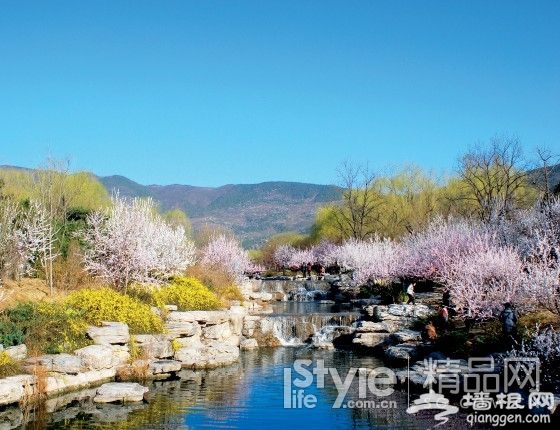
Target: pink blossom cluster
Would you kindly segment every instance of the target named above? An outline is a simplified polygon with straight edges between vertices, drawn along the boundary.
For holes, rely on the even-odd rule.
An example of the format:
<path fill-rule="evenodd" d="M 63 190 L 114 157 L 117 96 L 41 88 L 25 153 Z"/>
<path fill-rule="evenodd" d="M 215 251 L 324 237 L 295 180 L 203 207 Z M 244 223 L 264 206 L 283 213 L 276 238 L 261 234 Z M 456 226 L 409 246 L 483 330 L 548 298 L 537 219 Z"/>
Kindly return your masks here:
<path fill-rule="evenodd" d="M 246 273 L 255 273 L 261 268 L 252 263 L 247 253 L 234 238 L 222 234 L 213 237 L 208 244 L 202 251 L 201 263 L 210 267 L 218 267 L 224 270 L 239 282 L 242 278 Z"/>

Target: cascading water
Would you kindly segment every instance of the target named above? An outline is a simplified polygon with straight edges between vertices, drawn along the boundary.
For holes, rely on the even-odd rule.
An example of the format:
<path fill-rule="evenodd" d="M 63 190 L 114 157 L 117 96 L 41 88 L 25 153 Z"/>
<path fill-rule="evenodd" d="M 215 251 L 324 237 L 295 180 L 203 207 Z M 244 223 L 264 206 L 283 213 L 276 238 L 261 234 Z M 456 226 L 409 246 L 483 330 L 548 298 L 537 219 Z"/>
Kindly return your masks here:
<path fill-rule="evenodd" d="M 316 345 L 334 341 L 334 337 L 342 333 L 350 331 L 352 323 L 358 319 L 359 313 L 353 311 L 333 312 L 333 305 L 324 305 L 314 302 L 303 303 L 283 304 L 284 312 L 279 312 L 264 318 L 260 321 L 262 333 L 270 333 L 284 346 L 298 346 L 306 344 Z"/>

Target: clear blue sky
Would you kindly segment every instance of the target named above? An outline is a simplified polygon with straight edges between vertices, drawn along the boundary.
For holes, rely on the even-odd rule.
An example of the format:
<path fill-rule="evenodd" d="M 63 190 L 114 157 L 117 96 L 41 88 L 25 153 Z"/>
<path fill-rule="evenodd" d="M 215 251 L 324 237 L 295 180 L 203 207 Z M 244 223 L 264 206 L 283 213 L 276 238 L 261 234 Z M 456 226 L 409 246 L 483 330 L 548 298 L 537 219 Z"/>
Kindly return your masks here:
<path fill-rule="evenodd" d="M 453 169 L 457 156 L 474 143 L 502 133 L 517 135 L 528 152 L 539 144 L 560 152 L 560 1 L 372 1 L 273 1 L 49 1 L 0 0 L 0 163 L 36 167 L 49 155 L 59 158 L 70 157 L 73 169 L 87 169 L 101 175 L 122 174 L 142 183 L 212 185 L 280 180 L 335 183 L 337 166 L 345 159 L 367 161 L 374 169 L 411 163 L 439 171 Z"/>

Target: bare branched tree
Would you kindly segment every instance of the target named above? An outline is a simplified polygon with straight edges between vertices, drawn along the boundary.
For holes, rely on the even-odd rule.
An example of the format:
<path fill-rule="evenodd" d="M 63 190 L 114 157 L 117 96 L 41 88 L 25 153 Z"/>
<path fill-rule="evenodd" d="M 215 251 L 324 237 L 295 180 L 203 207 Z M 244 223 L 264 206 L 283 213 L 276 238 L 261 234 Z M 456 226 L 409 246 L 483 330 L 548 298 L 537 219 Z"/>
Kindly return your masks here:
<path fill-rule="evenodd" d="M 524 205 L 528 190 L 527 171 L 524 161 L 521 147 L 518 139 L 514 137 L 493 138 L 487 147 L 477 147 L 460 158 L 459 172 L 463 185 L 462 198 L 473 204 L 475 213 L 484 221 L 489 221 L 496 217 L 500 218 L 509 216 L 514 209 Z"/>
<path fill-rule="evenodd" d="M 551 167 L 558 162 L 558 156 L 552 153 L 550 149 L 542 147 L 537 147 L 535 151 L 538 158 L 539 168 L 539 173 L 542 180 L 535 180 L 533 184 L 539 187 L 542 194 L 542 200 L 545 202 L 549 201 L 553 194 L 553 189 L 555 185 L 551 181 Z"/>
<path fill-rule="evenodd" d="M 363 240 L 374 235 L 381 219 L 382 200 L 380 194 L 376 188 L 375 175 L 369 171 L 368 166 L 356 166 L 346 161 L 338 170 L 341 185 L 343 189 L 342 202 L 339 206 L 335 207 L 334 214 L 335 222 L 345 237 Z"/>

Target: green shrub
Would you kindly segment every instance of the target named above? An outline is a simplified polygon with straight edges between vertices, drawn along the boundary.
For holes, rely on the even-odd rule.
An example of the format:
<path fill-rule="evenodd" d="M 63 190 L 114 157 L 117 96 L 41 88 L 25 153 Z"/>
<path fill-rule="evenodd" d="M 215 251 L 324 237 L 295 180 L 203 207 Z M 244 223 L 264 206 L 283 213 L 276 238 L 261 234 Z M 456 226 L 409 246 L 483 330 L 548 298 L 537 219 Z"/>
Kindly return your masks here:
<path fill-rule="evenodd" d="M 24 343 L 24 333 L 21 327 L 11 321 L 7 320 L 0 320 L 0 344 L 6 347 L 15 346 Z"/>
<path fill-rule="evenodd" d="M 153 290 L 152 298 L 152 302 L 155 306 L 162 307 L 167 304 L 173 304 L 177 306 L 179 310 L 185 311 L 192 310 L 212 310 L 222 308 L 222 303 L 218 297 L 197 279 L 190 277 L 177 277 L 172 279 L 172 283 Z"/>
<path fill-rule="evenodd" d="M 26 343 L 31 353 L 51 353 L 68 352 L 85 345 L 89 343 L 85 333 L 87 325 L 79 314 L 56 303 L 45 303 L 23 302 L 10 309 L 6 310 L 0 325 L 0 330 L 3 343 L 6 346 Z"/>
<path fill-rule="evenodd" d="M 163 332 L 163 322 L 160 316 L 156 315 L 148 304 L 142 302 L 135 298 L 108 288 L 102 288 L 98 289 L 83 289 L 71 294 L 65 299 L 63 303 L 65 307 L 79 313 L 86 322 L 90 324 L 98 325 L 103 321 L 118 321 L 128 324 L 131 334 L 150 333 L 159 333 Z"/>

